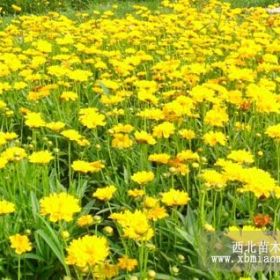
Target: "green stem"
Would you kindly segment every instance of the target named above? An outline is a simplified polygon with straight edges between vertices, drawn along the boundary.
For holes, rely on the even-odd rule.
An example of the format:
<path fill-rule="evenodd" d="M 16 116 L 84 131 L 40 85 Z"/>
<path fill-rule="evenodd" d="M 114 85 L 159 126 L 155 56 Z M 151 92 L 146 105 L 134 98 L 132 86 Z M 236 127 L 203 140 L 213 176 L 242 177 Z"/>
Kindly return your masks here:
<path fill-rule="evenodd" d="M 280 143 L 276 142 L 276 147 L 277 163 L 277 175 L 278 185 L 280 182 L 280 159 L 279 148 L 279 144 Z"/>
<path fill-rule="evenodd" d="M 273 228 L 273 232 L 275 232 L 277 227 L 277 222 L 278 214 L 280 206 L 280 204 L 278 201 L 276 209 L 274 213 Z"/>
<path fill-rule="evenodd" d="M 71 144 L 69 140 L 68 145 L 68 170 L 69 188 L 71 185 Z"/>
<path fill-rule="evenodd" d="M 21 263 L 20 256 L 18 256 L 18 273 L 17 277 L 18 275 L 17 279 L 20 280 L 21 278 Z"/>
<path fill-rule="evenodd" d="M 218 193 L 219 192 L 215 191 L 214 196 L 214 201 L 213 205 L 214 203 L 213 214 L 213 225 L 215 229 L 217 225 L 216 224 L 216 213 L 217 199 Z"/>
<path fill-rule="evenodd" d="M 206 191 L 204 190 L 201 191 L 200 206 L 200 218 L 201 226 L 204 226 L 205 222 L 205 210 L 204 212 L 205 201 Z"/>
<path fill-rule="evenodd" d="M 146 250 L 145 242 L 142 242 L 140 248 L 139 256 L 140 270 L 141 279 L 145 279 L 147 268 L 147 259 L 146 261 L 147 257 L 146 251 L 145 248 Z"/>

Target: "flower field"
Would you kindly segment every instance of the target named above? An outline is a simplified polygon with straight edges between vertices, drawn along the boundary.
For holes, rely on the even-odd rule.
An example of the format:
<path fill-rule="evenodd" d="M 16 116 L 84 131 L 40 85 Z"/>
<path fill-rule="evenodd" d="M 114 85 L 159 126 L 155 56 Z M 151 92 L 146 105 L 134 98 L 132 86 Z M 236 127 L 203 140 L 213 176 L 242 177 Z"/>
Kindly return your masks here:
<path fill-rule="evenodd" d="M 254 272 L 235 269 L 224 272 L 217 271 L 207 263 L 207 249 L 200 239 L 203 234 L 221 231 L 235 232 L 241 230 L 254 232 L 280 229 L 279 213 L 280 205 L 280 65 L 280 15 L 271 15 L 263 8 L 231 8 L 229 4 L 214 0 L 202 1 L 181 0 L 174 2 L 164 0 L 160 8 L 153 10 L 134 4 L 132 12 L 118 17 L 116 4 L 108 11 L 77 12 L 71 18 L 57 12 L 40 15 L 18 15 L 7 22 L 0 20 L 0 248 L 0 279 L 119 279 L 134 280 L 155 279 L 170 280 L 205 279 L 280 279 L 279 272 Z M 20 7 L 15 6 L 14 10 L 20 13 Z"/>

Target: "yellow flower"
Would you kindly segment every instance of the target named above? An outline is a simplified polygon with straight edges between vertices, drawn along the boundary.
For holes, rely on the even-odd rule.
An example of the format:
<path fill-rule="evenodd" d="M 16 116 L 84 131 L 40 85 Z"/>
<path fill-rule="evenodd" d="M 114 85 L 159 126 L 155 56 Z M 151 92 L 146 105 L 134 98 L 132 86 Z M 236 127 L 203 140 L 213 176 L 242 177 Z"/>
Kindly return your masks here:
<path fill-rule="evenodd" d="M 111 199 L 116 191 L 117 191 L 117 188 L 115 186 L 111 185 L 106 187 L 100 188 L 99 188 L 93 193 L 93 197 L 97 198 L 98 199 L 103 201 L 107 201 Z"/>
<path fill-rule="evenodd" d="M 94 270 L 93 272 L 95 277 L 99 280 L 115 279 L 119 272 L 118 266 L 113 264 L 110 264 L 105 262 L 105 263 L 100 264 L 96 265 Z"/>
<path fill-rule="evenodd" d="M 62 130 L 61 135 L 62 135 L 68 139 L 77 143 L 81 146 L 85 146 L 89 145 L 89 141 L 84 138 L 79 132 L 73 129 Z"/>
<path fill-rule="evenodd" d="M 42 118 L 41 114 L 39 113 L 32 112 L 28 112 L 25 117 L 26 118 L 25 123 L 27 126 L 33 128 L 37 128 L 45 126 L 45 122 Z"/>
<path fill-rule="evenodd" d="M 167 212 L 165 208 L 160 206 L 156 206 L 150 209 L 145 210 L 145 212 L 149 220 L 157 221 L 157 220 L 165 218 L 168 216 Z"/>
<path fill-rule="evenodd" d="M 113 148 L 122 149 L 128 148 L 132 146 L 133 145 L 133 141 L 131 140 L 127 134 L 117 133 L 113 135 L 112 146 Z"/>
<path fill-rule="evenodd" d="M 119 124 L 112 127 L 109 131 L 111 133 L 129 133 L 133 131 L 134 127 L 132 125 L 128 124 L 123 124 L 119 123 Z"/>
<path fill-rule="evenodd" d="M 227 182 L 226 177 L 222 174 L 216 171 L 216 170 L 209 169 L 202 171 L 201 177 L 205 182 L 206 187 L 211 188 L 217 189 L 221 189 L 225 187 Z"/>
<path fill-rule="evenodd" d="M 66 75 L 72 80 L 81 82 L 88 81 L 89 77 L 93 74 L 90 71 L 77 69 L 72 71 L 67 71 Z"/>
<path fill-rule="evenodd" d="M 168 206 L 179 206 L 186 205 L 189 201 L 190 199 L 188 193 L 183 191 L 177 190 L 176 190 L 173 188 L 171 188 L 170 191 L 166 192 L 161 194 L 162 197 L 161 202 Z"/>
<path fill-rule="evenodd" d="M 149 161 L 162 164 L 167 164 L 169 161 L 171 156 L 169 154 L 161 153 L 159 154 L 151 154 L 148 158 Z"/>
<path fill-rule="evenodd" d="M 254 161 L 253 155 L 249 152 L 244 150 L 233 150 L 227 157 L 227 158 L 237 162 L 240 163 L 253 163 Z"/>
<path fill-rule="evenodd" d="M 277 125 L 272 125 L 267 128 L 265 134 L 269 136 L 269 137 L 277 140 L 278 142 L 280 139 L 280 124 L 275 124 Z"/>
<path fill-rule="evenodd" d="M 32 163 L 45 164 L 49 163 L 54 157 L 52 156 L 51 152 L 47 151 L 37 151 L 39 152 L 34 152 L 27 158 L 30 160 L 28 161 Z"/>
<path fill-rule="evenodd" d="M 94 219 L 92 215 L 84 215 L 80 217 L 79 217 L 77 221 L 77 223 L 80 227 L 84 227 L 92 225 L 94 223 Z"/>
<path fill-rule="evenodd" d="M 22 8 L 21 10 L 21 7 L 14 4 L 10 6 L 12 7 L 12 9 L 16 12 L 21 12 Z"/>
<path fill-rule="evenodd" d="M 7 160 L 8 161 L 19 161 L 27 157 L 26 151 L 22 148 L 18 147 L 9 147 L 1 153 L 1 156 Z"/>
<path fill-rule="evenodd" d="M 89 162 L 81 160 L 76 160 L 78 161 L 74 161 L 71 166 L 75 172 L 76 171 L 83 173 L 93 173 L 98 172 L 104 168 L 105 166 L 102 162 L 101 160 L 96 161 L 92 162 Z"/>
<path fill-rule="evenodd" d="M 3 137 L 7 140 L 13 140 L 17 138 L 18 136 L 16 133 L 12 132 L 5 132 L 7 133 L 3 133 Z"/>
<path fill-rule="evenodd" d="M 102 113 L 101 115 L 96 108 L 84 108 L 79 111 L 79 120 L 82 124 L 88 128 L 92 129 L 97 127 L 98 126 L 103 126 L 107 123 L 105 121 L 105 117 Z"/>
<path fill-rule="evenodd" d="M 158 206 L 158 201 L 159 203 L 158 199 L 154 198 L 155 197 L 146 196 L 144 200 L 144 207 L 147 208 L 153 208 L 157 206 Z"/>
<path fill-rule="evenodd" d="M 5 200 L 0 200 L 0 215 L 7 214 L 15 212 L 15 204 L 7 201 Z"/>
<path fill-rule="evenodd" d="M 80 212 L 81 209 L 79 205 L 79 200 L 77 199 L 73 196 L 65 192 L 61 192 L 63 193 L 53 193 L 48 196 L 41 199 L 40 202 L 40 214 L 44 216 L 49 216 L 50 221 L 53 222 L 57 222 L 63 220 L 68 222 L 72 220 L 74 214 Z"/>
<path fill-rule="evenodd" d="M 194 131 L 190 129 L 181 129 L 183 130 L 179 130 L 179 135 L 183 138 L 187 140 L 191 140 L 195 138 L 196 136 Z"/>
<path fill-rule="evenodd" d="M 8 108 L 7 107 L 7 105 L 4 101 L 0 100 L 0 110 Z"/>
<path fill-rule="evenodd" d="M 128 196 L 135 197 L 133 198 L 140 197 L 144 196 L 145 192 L 144 190 L 140 189 L 131 189 L 133 190 L 128 190 Z"/>
<path fill-rule="evenodd" d="M 175 131 L 175 127 L 173 123 L 167 122 L 163 122 L 163 123 L 158 125 L 153 128 L 153 136 L 157 138 L 168 138 L 172 135 L 173 135 Z"/>
<path fill-rule="evenodd" d="M 190 161 L 192 160 L 197 161 L 199 160 L 199 156 L 198 154 L 193 152 L 190 150 L 185 150 L 181 151 L 181 152 L 177 154 L 176 158 L 180 161 Z"/>
<path fill-rule="evenodd" d="M 11 243 L 11 248 L 15 250 L 16 254 L 20 255 L 24 253 L 32 250 L 32 246 L 27 235 L 24 235 L 16 234 L 11 236 L 10 235 L 9 239 Z"/>
<path fill-rule="evenodd" d="M 99 237 L 94 235 L 86 235 L 82 237 L 72 241 L 67 249 L 68 254 L 65 262 L 69 265 L 74 265 L 80 268 L 89 268 L 93 267 L 98 264 L 102 264 L 106 259 L 109 254 L 109 248 L 107 240 L 103 237 Z"/>
<path fill-rule="evenodd" d="M 138 113 L 137 116 L 138 116 L 145 119 L 156 120 L 162 120 L 164 119 L 164 115 L 162 111 L 162 110 L 155 108 L 151 108 L 153 109 L 146 109 Z"/>
<path fill-rule="evenodd" d="M 154 178 L 154 176 L 153 172 L 149 171 L 142 171 L 138 172 L 132 175 L 131 180 L 141 185 L 147 184 L 147 183 L 151 182 Z"/>
<path fill-rule="evenodd" d="M 114 213 L 110 216 L 112 219 L 117 221 L 122 227 L 124 234 L 125 237 L 132 239 L 136 241 L 146 241 L 150 240 L 153 236 L 154 232 L 149 223 L 149 221 L 145 213 L 144 213 L 139 210 L 134 211 L 136 212 L 132 212 L 128 210 L 127 210 L 122 213 Z"/>
<path fill-rule="evenodd" d="M 8 161 L 5 157 L 0 157 L 0 169 L 6 168 L 4 167 L 7 165 Z"/>
<path fill-rule="evenodd" d="M 78 94 L 74 92 L 70 91 L 66 91 L 64 92 L 60 95 L 60 99 L 64 100 L 65 101 L 73 101 L 77 100 L 78 96 Z"/>
<path fill-rule="evenodd" d="M 226 143 L 226 136 L 221 132 L 215 132 L 211 131 L 205 134 L 204 133 L 203 139 L 205 143 L 206 144 L 211 146 L 215 146 L 215 145 L 219 144 L 224 146 Z"/>
<path fill-rule="evenodd" d="M 229 119 L 225 109 L 223 108 L 215 107 L 207 112 L 204 119 L 205 124 L 212 125 L 210 126 L 222 127 L 227 123 Z"/>
<path fill-rule="evenodd" d="M 138 265 L 138 261 L 135 259 L 129 258 L 129 257 L 125 255 L 125 256 L 120 257 L 118 260 L 118 264 L 117 264 L 120 269 L 125 270 L 129 272 L 134 270 L 137 266 Z"/>
<path fill-rule="evenodd" d="M 57 132 L 61 131 L 65 126 L 65 123 L 58 121 L 56 122 L 50 122 L 46 124 L 46 127 L 49 128 L 49 129 L 54 131 Z"/>
<path fill-rule="evenodd" d="M 156 144 L 156 141 L 151 134 L 147 133 L 147 132 L 142 130 L 142 131 L 138 132 L 140 131 L 135 132 L 134 137 L 135 135 L 135 138 L 138 143 L 142 143 L 152 145 Z"/>
<path fill-rule="evenodd" d="M 46 53 L 50 53 L 52 51 L 52 47 L 51 43 L 47 42 L 49 41 L 43 40 L 38 40 L 38 41 L 33 43 L 34 47 L 35 45 L 37 49 L 41 52 Z"/>
<path fill-rule="evenodd" d="M 49 96 L 50 94 L 49 90 L 45 90 L 45 91 L 34 92 L 32 91 L 28 93 L 27 98 L 28 101 L 37 101 L 44 98 L 45 97 Z"/>

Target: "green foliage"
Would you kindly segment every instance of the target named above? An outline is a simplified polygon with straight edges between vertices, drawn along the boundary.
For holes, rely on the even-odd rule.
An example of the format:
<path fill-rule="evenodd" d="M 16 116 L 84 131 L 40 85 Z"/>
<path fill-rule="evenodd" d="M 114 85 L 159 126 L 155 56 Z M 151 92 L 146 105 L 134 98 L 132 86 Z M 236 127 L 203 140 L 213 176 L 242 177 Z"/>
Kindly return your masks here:
<path fill-rule="evenodd" d="M 161 1 L 157 0 L 138 0 L 134 1 L 126 0 L 119 1 L 101 0 L 36 0 L 32 1 L 28 0 L 4 0 L 2 4 L 1 0 L 0 6 L 1 14 L 3 15 L 23 13 L 27 13 L 40 14 L 45 13 L 51 11 L 67 11 L 69 12 L 79 10 L 83 10 L 96 9 L 100 11 L 110 9 L 114 4 L 118 4 L 120 6 L 119 9 L 123 15 L 123 11 L 129 12 L 134 4 L 142 4 L 150 8 L 154 9 L 158 7 Z M 15 5 L 21 8 L 20 12 L 13 9 L 12 5 Z"/>
<path fill-rule="evenodd" d="M 227 2 L 230 2 L 233 8 L 234 7 L 250 7 L 257 6 L 266 7 L 270 5 L 274 5 L 279 4 L 280 6 L 279 0 L 227 0 Z"/>
<path fill-rule="evenodd" d="M 23 13 L 43 13 L 52 10 L 61 10 L 72 7 L 78 9 L 85 8 L 86 6 L 89 2 L 89 0 L 79 0 L 75 1 L 71 0 L 36 0 L 32 1 L 26 0 L 5 0 L 0 6 L 3 8 L 2 13 L 5 14 L 10 14 L 17 13 L 17 11 L 13 9 L 12 5 L 15 5 L 21 8 Z"/>
<path fill-rule="evenodd" d="M 141 4 L 147 6 L 152 9 L 158 8 L 160 4 L 160 0 L 124 0 L 120 1 L 100 0 L 36 0 L 32 1 L 28 0 L 3 0 L 0 4 L 0 8 L 2 15 L 13 14 L 20 13 L 14 9 L 13 9 L 12 5 L 15 5 L 21 8 L 21 13 L 28 13 L 41 14 L 50 11 L 68 11 L 73 9 L 76 10 L 85 10 L 92 9 L 105 10 L 110 9 L 112 5 L 117 4 L 120 6 L 119 9 L 122 14 L 129 11 L 134 4 Z M 224 1 L 231 3 L 232 7 L 244 7 L 261 6 L 263 7 L 271 5 L 275 5 L 279 3 L 279 0 L 224 0 Z"/>

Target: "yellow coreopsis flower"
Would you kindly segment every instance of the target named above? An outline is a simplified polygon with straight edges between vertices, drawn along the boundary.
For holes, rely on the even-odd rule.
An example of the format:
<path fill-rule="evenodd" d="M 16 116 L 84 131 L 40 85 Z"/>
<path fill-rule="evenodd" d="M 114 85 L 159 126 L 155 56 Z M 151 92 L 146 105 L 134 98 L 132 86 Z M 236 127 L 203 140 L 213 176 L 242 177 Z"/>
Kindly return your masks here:
<path fill-rule="evenodd" d="M 154 173 L 151 171 L 142 171 L 138 172 L 132 175 L 131 180 L 141 185 L 144 185 L 150 182 L 154 179 Z"/>
<path fill-rule="evenodd" d="M 149 220 L 156 221 L 167 217 L 168 216 L 167 212 L 165 208 L 160 206 L 155 206 L 155 207 L 145 210 L 145 212 Z"/>
<path fill-rule="evenodd" d="M 53 193 L 48 196 L 41 199 L 40 202 L 40 214 L 44 216 L 49 216 L 50 221 L 53 222 L 57 222 L 63 220 L 68 222 L 72 220 L 74 214 L 80 212 L 81 208 L 79 205 L 79 200 L 77 199 L 73 196 L 65 192 L 61 192 L 63 193 Z"/>
<path fill-rule="evenodd" d="M 98 172 L 104 168 L 105 166 L 101 160 L 96 161 L 92 162 L 89 162 L 81 160 L 76 160 L 78 161 L 74 161 L 71 166 L 75 172 L 76 171 L 83 173 L 93 173 Z"/>
<path fill-rule="evenodd" d="M 9 214 L 15 212 L 15 204 L 5 200 L 0 200 L 0 215 L 7 214 Z"/>
<path fill-rule="evenodd" d="M 269 136 L 269 137 L 278 141 L 280 140 L 280 124 L 275 124 L 277 125 L 272 125 L 267 128 L 265 134 Z"/>
<path fill-rule="evenodd" d="M 148 160 L 152 162 L 154 162 L 160 164 L 167 164 L 169 161 L 171 157 L 169 154 L 161 153 L 159 154 L 153 154 L 149 155 Z"/>
<path fill-rule="evenodd" d="M 65 126 L 65 123 L 58 121 L 56 122 L 50 122 L 46 124 L 46 127 L 49 128 L 49 129 L 54 131 L 57 132 L 61 131 Z"/>
<path fill-rule="evenodd" d="M 45 40 L 39 40 L 36 42 L 34 42 L 34 44 L 39 51 L 45 53 L 50 53 L 52 50 L 52 44 Z"/>
<path fill-rule="evenodd" d="M 180 152 L 179 152 L 176 157 L 180 162 L 185 161 L 198 161 L 199 159 L 199 155 L 197 153 L 193 152 L 190 150 L 184 150 Z"/>
<path fill-rule="evenodd" d="M 181 129 L 183 130 L 179 130 L 179 135 L 183 138 L 187 140 L 191 140 L 195 138 L 196 136 L 194 131 L 190 129 Z"/>
<path fill-rule="evenodd" d="M 88 81 L 89 77 L 93 74 L 90 71 L 77 69 L 72 71 L 67 71 L 67 73 L 66 73 L 68 77 L 72 80 L 80 82 Z"/>
<path fill-rule="evenodd" d="M 115 279 L 119 272 L 119 270 L 118 266 L 114 264 L 110 264 L 105 262 L 106 263 L 99 264 L 95 266 L 95 268 L 93 272 L 97 280 L 98 279 Z"/>
<path fill-rule="evenodd" d="M 168 122 L 164 122 L 164 123 L 158 125 L 153 128 L 153 136 L 157 138 L 168 138 L 172 135 L 173 135 L 175 131 L 175 127 L 173 123 Z"/>
<path fill-rule="evenodd" d="M 99 126 L 103 126 L 107 123 L 105 121 L 105 117 L 102 113 L 101 115 L 96 108 L 84 108 L 79 111 L 79 119 L 82 124 L 88 128 L 93 129 L 91 128 L 95 128 Z"/>
<path fill-rule="evenodd" d="M 39 152 L 33 152 L 28 158 L 30 163 L 46 164 L 50 162 L 50 161 L 54 159 L 54 158 L 51 152 L 47 151 L 37 151 Z"/>
<path fill-rule="evenodd" d="M 79 132 L 73 129 L 62 130 L 61 135 L 62 135 L 68 139 L 77 143 L 81 146 L 85 146 L 89 145 L 89 141 L 82 136 Z"/>
<path fill-rule="evenodd" d="M 112 127 L 109 131 L 109 133 L 128 133 L 132 132 L 134 128 L 133 126 L 129 124 L 124 124 L 120 123 Z"/>
<path fill-rule="evenodd" d="M 80 238 L 76 239 L 72 241 L 67 249 L 68 254 L 65 262 L 69 265 L 74 265 L 80 268 L 90 268 L 95 266 L 95 265 L 103 263 L 106 259 L 109 254 L 109 247 L 106 238 L 92 235 L 86 235 Z"/>
<path fill-rule="evenodd" d="M 125 256 L 120 257 L 118 260 L 118 264 L 117 264 L 120 269 L 125 270 L 129 272 L 134 270 L 137 266 L 138 265 L 138 261 L 136 259 L 130 258 L 129 257 L 125 255 Z"/>
<path fill-rule="evenodd" d="M 176 190 L 173 188 L 171 188 L 170 191 L 166 192 L 161 194 L 162 197 L 161 202 L 168 206 L 179 206 L 186 205 L 190 200 L 188 193 L 183 191 L 177 190 Z"/>
<path fill-rule="evenodd" d="M 233 150 L 227 157 L 227 158 L 237 162 L 240 163 L 253 163 L 254 161 L 253 155 L 249 152 L 244 150 Z"/>
<path fill-rule="evenodd" d="M 98 199 L 103 201 L 107 201 L 111 199 L 116 191 L 117 191 L 117 188 L 115 186 L 111 185 L 106 187 L 100 188 L 99 188 L 93 193 L 93 197 L 97 198 Z"/>
<path fill-rule="evenodd" d="M 213 108 L 206 113 L 204 120 L 205 124 L 212 125 L 210 126 L 223 127 L 228 121 L 228 115 L 225 109 L 223 108 Z"/>
<path fill-rule="evenodd" d="M 142 189 L 131 189 L 133 190 L 128 190 L 128 196 L 130 196 L 134 198 L 141 197 L 145 195 L 145 191 Z"/>
<path fill-rule="evenodd" d="M 201 177 L 205 182 L 206 187 L 216 189 L 221 189 L 225 187 L 227 182 L 227 181 L 224 175 L 220 173 L 215 170 L 209 169 L 202 171 Z"/>
<path fill-rule="evenodd" d="M 122 149 L 128 148 L 132 146 L 133 145 L 133 141 L 131 140 L 127 134 L 117 133 L 113 135 L 112 146 L 113 148 Z"/>
<path fill-rule="evenodd" d="M 149 223 L 148 217 L 147 217 L 145 213 L 144 213 L 139 210 L 134 211 L 136 212 L 132 212 L 128 210 L 127 210 L 122 213 L 114 213 L 110 216 L 112 219 L 117 221 L 122 227 L 124 234 L 125 237 L 132 239 L 136 241 L 146 241 L 150 240 L 153 236 L 154 232 Z"/>
<path fill-rule="evenodd" d="M 206 144 L 211 146 L 215 146 L 215 145 L 219 144 L 223 146 L 226 144 L 226 135 L 221 132 L 215 132 L 211 131 L 205 134 L 204 133 L 203 139 L 205 143 Z"/>
<path fill-rule="evenodd" d="M 1 156 L 0 159 L 0 169 L 6 168 L 4 167 L 7 165 L 8 161 L 6 158 Z"/>
<path fill-rule="evenodd" d="M 16 147 L 10 147 L 5 150 L 0 155 L 8 161 L 19 161 L 27 157 L 27 153 L 26 152 L 23 148 L 14 146 Z"/>
<path fill-rule="evenodd" d="M 80 217 L 79 217 L 77 221 L 77 223 L 80 227 L 84 227 L 92 225 L 94 222 L 94 217 L 91 215 L 84 215 Z"/>
<path fill-rule="evenodd" d="M 17 138 L 18 136 L 16 133 L 12 132 L 5 132 L 7 133 L 3 133 L 3 137 L 7 140 L 13 140 Z"/>
<path fill-rule="evenodd" d="M 28 236 L 26 235 L 15 234 L 15 235 L 10 236 L 9 239 L 11 243 L 11 248 L 13 248 L 15 250 L 16 254 L 20 255 L 24 253 L 32 250 L 32 246 L 30 241 L 29 240 Z"/>
<path fill-rule="evenodd" d="M 135 139 L 138 143 L 142 143 L 152 145 L 156 144 L 156 141 L 153 136 L 145 131 L 141 130 L 143 131 L 139 131 L 135 132 L 134 137 L 135 135 Z"/>
<path fill-rule="evenodd" d="M 39 113 L 32 112 L 28 112 L 25 117 L 26 117 L 25 124 L 29 127 L 33 128 L 37 128 L 45 126 L 45 122 L 42 118 L 41 114 Z"/>
<path fill-rule="evenodd" d="M 70 91 L 66 91 L 64 92 L 60 95 L 60 99 L 62 99 L 64 101 L 74 101 L 78 99 L 78 94 L 74 92 Z"/>

